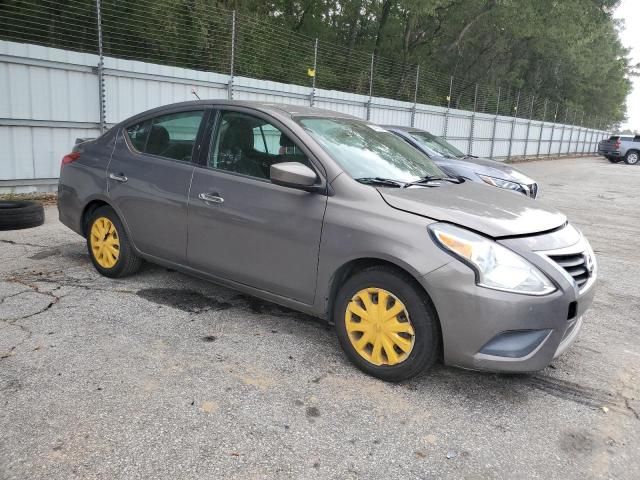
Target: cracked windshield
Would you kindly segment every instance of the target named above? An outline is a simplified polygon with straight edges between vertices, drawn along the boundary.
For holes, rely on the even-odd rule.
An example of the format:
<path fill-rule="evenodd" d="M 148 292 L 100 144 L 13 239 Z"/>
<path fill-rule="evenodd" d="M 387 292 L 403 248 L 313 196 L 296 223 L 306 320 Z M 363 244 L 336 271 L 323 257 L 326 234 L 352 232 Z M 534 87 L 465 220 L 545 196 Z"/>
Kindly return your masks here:
<path fill-rule="evenodd" d="M 366 179 L 379 178 L 393 180 L 400 182 L 412 182 L 428 176 L 444 176 L 443 172 L 429 159 L 402 140 L 379 126 L 349 119 L 303 118 L 298 121 L 320 144 L 329 155 L 354 179 Z"/>

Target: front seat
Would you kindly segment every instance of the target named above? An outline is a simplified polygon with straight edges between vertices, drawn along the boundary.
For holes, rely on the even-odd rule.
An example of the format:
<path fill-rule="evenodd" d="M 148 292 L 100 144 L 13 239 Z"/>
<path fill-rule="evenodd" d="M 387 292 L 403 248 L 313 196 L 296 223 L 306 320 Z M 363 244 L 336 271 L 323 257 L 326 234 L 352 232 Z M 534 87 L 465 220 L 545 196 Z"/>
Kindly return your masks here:
<path fill-rule="evenodd" d="M 242 119 L 237 118 L 230 121 L 229 125 L 225 132 L 220 145 L 220 151 L 222 168 L 239 173 L 260 178 L 268 178 L 264 170 L 259 164 L 259 160 L 254 149 L 254 138 L 253 129 L 249 122 Z"/>
<path fill-rule="evenodd" d="M 170 139 L 168 131 L 164 127 L 155 125 L 157 126 L 152 126 L 147 143 L 146 149 L 146 153 L 157 155 L 162 155 L 166 151 L 170 144 Z"/>

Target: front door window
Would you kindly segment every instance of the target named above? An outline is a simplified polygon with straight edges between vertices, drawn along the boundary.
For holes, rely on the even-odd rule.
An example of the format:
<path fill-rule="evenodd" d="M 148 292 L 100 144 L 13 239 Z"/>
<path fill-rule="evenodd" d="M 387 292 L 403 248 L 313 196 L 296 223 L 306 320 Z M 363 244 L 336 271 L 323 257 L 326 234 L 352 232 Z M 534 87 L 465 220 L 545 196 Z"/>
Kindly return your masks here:
<path fill-rule="evenodd" d="M 236 112 L 223 112 L 217 133 L 213 138 L 208 161 L 208 167 L 223 170 L 262 179 L 268 180 L 271 165 L 283 162 L 298 162 L 310 166 L 306 156 L 285 133 L 263 119 L 242 113 Z"/>

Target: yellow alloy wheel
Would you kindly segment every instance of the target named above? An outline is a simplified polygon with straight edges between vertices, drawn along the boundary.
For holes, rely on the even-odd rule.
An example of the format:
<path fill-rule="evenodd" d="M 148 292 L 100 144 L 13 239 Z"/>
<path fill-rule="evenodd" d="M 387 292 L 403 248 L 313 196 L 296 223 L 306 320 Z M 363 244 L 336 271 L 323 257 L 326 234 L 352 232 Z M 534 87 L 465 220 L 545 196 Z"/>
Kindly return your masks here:
<path fill-rule="evenodd" d="M 392 366 L 400 363 L 407 359 L 413 348 L 415 339 L 415 333 L 405 306 L 398 298 L 388 291 L 378 288 L 367 288 L 356 293 L 347 306 L 345 314 L 345 323 L 347 332 L 352 345 L 359 355 L 371 363 L 378 366 L 385 365 Z"/>
<path fill-rule="evenodd" d="M 120 243 L 118 233 L 112 221 L 105 217 L 99 217 L 93 222 L 90 233 L 90 244 L 92 253 L 94 258 L 99 265 L 104 268 L 111 268 L 117 263 L 120 252 Z"/>

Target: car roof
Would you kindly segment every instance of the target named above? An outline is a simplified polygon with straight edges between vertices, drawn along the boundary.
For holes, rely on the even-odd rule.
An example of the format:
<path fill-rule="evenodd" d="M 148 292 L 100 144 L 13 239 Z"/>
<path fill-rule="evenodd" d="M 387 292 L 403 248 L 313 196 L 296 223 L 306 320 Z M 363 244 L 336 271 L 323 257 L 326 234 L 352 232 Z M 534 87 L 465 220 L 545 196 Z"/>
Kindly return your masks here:
<path fill-rule="evenodd" d="M 138 117 L 145 117 L 168 110 L 178 109 L 186 107 L 208 107 L 237 106 L 250 108 L 267 113 L 288 116 L 292 118 L 296 117 L 315 116 L 326 118 L 336 118 L 355 119 L 362 120 L 354 116 L 329 110 L 312 107 L 296 105 L 253 101 L 231 100 L 212 99 L 181 102 L 165 105 L 142 112 L 126 120 L 127 122 Z"/>

